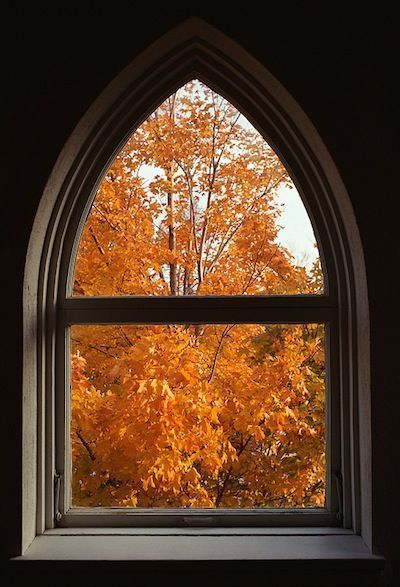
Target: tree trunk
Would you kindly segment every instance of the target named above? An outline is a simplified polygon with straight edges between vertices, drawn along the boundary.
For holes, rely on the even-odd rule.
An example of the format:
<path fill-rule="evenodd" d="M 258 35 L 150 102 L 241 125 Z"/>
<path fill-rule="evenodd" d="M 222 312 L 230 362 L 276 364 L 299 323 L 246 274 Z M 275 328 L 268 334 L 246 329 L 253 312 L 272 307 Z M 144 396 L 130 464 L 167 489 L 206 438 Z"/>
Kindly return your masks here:
<path fill-rule="evenodd" d="M 174 223 L 174 196 L 172 192 L 168 192 L 168 204 L 169 224 L 168 228 L 169 236 L 168 244 L 169 242 L 169 250 L 174 253 L 176 249 L 176 239 Z M 178 294 L 177 287 L 177 266 L 176 262 L 170 262 L 169 266 L 170 270 L 170 293 L 174 296 Z"/>

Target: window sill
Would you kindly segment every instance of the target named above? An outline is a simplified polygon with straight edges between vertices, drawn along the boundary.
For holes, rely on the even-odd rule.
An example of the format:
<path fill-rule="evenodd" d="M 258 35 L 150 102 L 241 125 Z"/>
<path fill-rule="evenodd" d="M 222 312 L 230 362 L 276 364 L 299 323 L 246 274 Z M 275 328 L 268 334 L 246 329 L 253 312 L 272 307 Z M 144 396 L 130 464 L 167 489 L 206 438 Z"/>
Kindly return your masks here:
<path fill-rule="evenodd" d="M 370 554 L 361 537 L 344 530 L 334 529 L 301 529 L 284 529 L 280 530 L 246 529 L 213 532 L 192 528 L 181 530 L 152 529 L 152 531 L 120 529 L 114 530 L 74 529 L 50 531 L 36 538 L 24 554 L 11 560 L 12 573 L 28 573 L 31 586 L 35 575 L 45 574 L 50 568 L 60 573 L 66 585 L 88 571 L 97 578 L 95 585 L 109 584 L 111 573 L 113 578 L 118 577 L 118 585 L 125 585 L 134 572 L 135 585 L 159 583 L 178 585 L 187 583 L 189 577 L 192 586 L 213 579 L 217 585 L 232 585 L 232 577 L 240 584 L 250 585 L 268 576 L 273 585 L 274 579 L 281 585 L 309 585 L 330 586 L 347 585 L 368 586 L 377 585 L 384 562 L 383 558 Z"/>

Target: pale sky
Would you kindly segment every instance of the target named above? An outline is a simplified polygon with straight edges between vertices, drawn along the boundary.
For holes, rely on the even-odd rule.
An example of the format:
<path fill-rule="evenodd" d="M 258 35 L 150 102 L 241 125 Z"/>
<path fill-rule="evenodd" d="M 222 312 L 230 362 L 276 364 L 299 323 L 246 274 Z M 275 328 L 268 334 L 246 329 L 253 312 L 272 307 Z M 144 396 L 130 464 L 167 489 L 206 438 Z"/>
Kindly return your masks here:
<path fill-rule="evenodd" d="M 298 191 L 292 182 L 292 187 L 282 186 L 277 190 L 277 203 L 281 205 L 281 215 L 278 222 L 280 228 L 277 239 L 277 241 L 290 251 L 299 265 L 306 266 L 309 270 L 315 260 L 319 255 L 314 232 L 309 217 Z M 241 114 L 239 121 L 242 126 L 250 129 L 259 134 L 258 132 L 245 116 Z"/>
<path fill-rule="evenodd" d="M 306 266 L 309 270 L 315 260 L 319 255 L 315 237 L 309 217 L 298 192 L 295 187 L 291 189 L 283 185 L 278 191 L 277 198 L 278 203 L 283 204 L 281 216 L 279 220 L 280 229 L 277 240 L 294 255 L 296 263 Z"/>
<path fill-rule="evenodd" d="M 294 258 L 296 263 L 310 269 L 314 261 L 318 256 L 318 251 L 311 223 L 309 217 L 294 183 L 292 189 L 286 186 L 282 186 L 277 190 L 276 202 L 281 205 L 281 213 L 278 223 L 280 227 L 277 238 L 277 241 L 290 251 Z M 157 173 L 162 175 L 163 170 L 143 164 L 140 171 L 140 176 L 147 181 L 151 182 Z"/>
<path fill-rule="evenodd" d="M 318 249 L 316 246 L 316 241 L 310 220 L 307 213 L 300 196 L 293 182 L 292 187 L 282 186 L 278 189 L 276 199 L 277 203 L 281 205 L 281 214 L 277 224 L 281 227 L 276 240 L 291 252 L 297 265 L 305 266 L 309 270 L 314 261 L 318 256 Z M 163 174 L 162 170 L 148 165 L 142 165 L 139 175 L 150 183 L 156 174 Z M 258 132 L 242 113 L 239 118 L 239 123 L 244 127 L 258 133 Z M 202 82 L 198 82 L 200 87 Z"/>

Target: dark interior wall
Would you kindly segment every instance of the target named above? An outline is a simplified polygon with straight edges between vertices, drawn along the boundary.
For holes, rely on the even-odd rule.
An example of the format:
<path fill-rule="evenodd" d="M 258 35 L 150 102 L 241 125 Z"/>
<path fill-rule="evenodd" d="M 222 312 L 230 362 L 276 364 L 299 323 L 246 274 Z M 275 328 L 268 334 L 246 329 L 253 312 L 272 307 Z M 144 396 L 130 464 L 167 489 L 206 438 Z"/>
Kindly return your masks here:
<path fill-rule="evenodd" d="M 235 40 L 256 57 L 280 80 L 298 102 L 315 125 L 338 167 L 351 198 L 361 234 L 366 260 L 371 316 L 371 343 L 373 458 L 373 512 L 376 551 L 387 557 L 386 584 L 394 587 L 399 581 L 399 564 L 395 538 L 399 527 L 399 485 L 395 480 L 399 472 L 397 423 L 400 414 L 399 395 L 399 351 L 400 313 L 397 308 L 399 271 L 398 168 L 398 105 L 395 82 L 398 77 L 399 48 L 396 38 L 395 2 L 326 2 L 301 0 L 265 5 L 265 15 L 260 18 L 259 3 L 245 3 L 241 9 L 229 2 L 203 2 L 196 11 L 187 3 L 165 2 L 160 6 L 153 3 L 41 2 L 11 2 L 3 16 L 3 87 L 5 130 L 3 135 L 1 231 L 4 237 L 1 249 L 6 266 L 2 288 L 7 304 L 3 319 L 2 381 L 3 413 L 1 446 L 3 450 L 1 488 L 6 554 L 13 553 L 19 538 L 20 432 L 22 341 L 22 288 L 24 261 L 32 223 L 46 181 L 64 143 L 83 114 L 109 81 L 145 47 L 173 25 L 193 14 L 201 16 Z"/>

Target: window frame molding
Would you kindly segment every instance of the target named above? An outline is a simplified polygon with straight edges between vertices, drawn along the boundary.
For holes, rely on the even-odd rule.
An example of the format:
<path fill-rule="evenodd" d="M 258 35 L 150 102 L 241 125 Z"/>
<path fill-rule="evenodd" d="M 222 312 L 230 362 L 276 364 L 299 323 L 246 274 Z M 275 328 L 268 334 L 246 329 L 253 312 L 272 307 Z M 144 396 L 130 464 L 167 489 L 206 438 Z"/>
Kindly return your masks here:
<path fill-rule="evenodd" d="M 200 19 L 193 18 L 176 27 L 139 55 L 105 90 L 82 119 L 63 149 L 46 186 L 34 223 L 27 256 L 24 285 L 23 442 L 22 553 L 34 538 L 53 526 L 53 474 L 55 467 L 54 452 L 45 450 L 49 437 L 54 439 L 55 371 L 56 327 L 60 312 L 65 313 L 71 301 L 61 304 L 67 282 L 67 265 L 65 251 L 72 250 L 72 242 L 85 216 L 84 210 L 91 204 L 87 188 L 94 195 L 101 174 L 132 130 L 132 119 L 139 126 L 164 98 L 181 85 L 195 76 L 232 102 L 268 140 L 294 178 L 313 225 L 323 258 L 324 273 L 328 276 L 328 293 L 319 297 L 326 306 L 338 308 L 338 326 L 341 331 L 340 357 L 341 387 L 347 390 L 341 406 L 342 438 L 346 459 L 342 462 L 345 499 L 344 526 L 361 535 L 371 551 L 372 540 L 371 513 L 371 473 L 369 359 L 369 326 L 366 278 L 361 242 L 349 197 L 332 160 L 312 124 L 281 84 L 258 62 L 234 42 Z M 305 314 L 309 302 L 304 296 Z"/>

